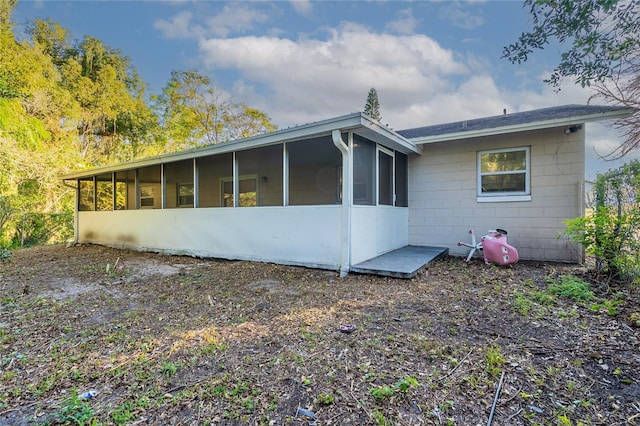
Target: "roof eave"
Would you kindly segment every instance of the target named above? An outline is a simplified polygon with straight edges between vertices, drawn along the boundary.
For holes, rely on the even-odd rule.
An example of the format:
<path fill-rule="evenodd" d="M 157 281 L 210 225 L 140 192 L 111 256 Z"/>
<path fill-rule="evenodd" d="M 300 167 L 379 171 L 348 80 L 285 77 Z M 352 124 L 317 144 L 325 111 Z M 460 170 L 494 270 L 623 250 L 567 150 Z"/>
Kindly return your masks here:
<path fill-rule="evenodd" d="M 409 139 L 417 145 L 463 139 L 475 138 L 479 137 L 544 129 L 581 124 L 591 122 L 608 120 L 624 118 L 630 116 L 635 109 L 632 108 L 618 110 L 556 119 L 545 120 L 508 126 L 496 127 L 482 129 L 441 134 Z"/>
<path fill-rule="evenodd" d="M 63 180 L 73 180 L 91 176 L 127 170 L 154 165 L 180 161 L 242 150 L 326 135 L 330 135 L 333 130 L 339 130 L 343 132 L 353 130 L 375 141 L 405 153 L 413 152 L 419 154 L 422 149 L 409 140 L 397 134 L 391 130 L 370 119 L 362 113 L 358 112 L 321 121 L 284 129 L 269 133 L 238 140 L 229 141 L 218 144 L 172 153 L 164 154 L 114 165 L 87 169 L 64 175 L 59 178 Z"/>
<path fill-rule="evenodd" d="M 412 141 L 400 135 L 386 126 L 381 125 L 380 123 L 372 119 L 366 115 L 362 114 L 360 125 L 368 130 L 366 131 L 356 132 L 369 139 L 405 154 L 422 154 L 422 147 L 417 145 Z"/>

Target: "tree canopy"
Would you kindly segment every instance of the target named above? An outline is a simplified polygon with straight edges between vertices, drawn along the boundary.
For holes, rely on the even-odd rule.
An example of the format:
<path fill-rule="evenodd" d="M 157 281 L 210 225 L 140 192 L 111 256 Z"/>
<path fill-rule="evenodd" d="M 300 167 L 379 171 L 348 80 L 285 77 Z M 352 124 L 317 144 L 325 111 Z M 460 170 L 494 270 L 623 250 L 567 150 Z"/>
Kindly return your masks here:
<path fill-rule="evenodd" d="M 0 177 L 0 249 L 15 238 L 20 216 L 30 212 L 57 212 L 73 210 L 74 191 L 60 182 L 58 177 L 72 170 L 109 164 L 177 150 L 206 143 L 216 143 L 276 129 L 266 113 L 241 103 L 233 103 L 229 97 L 223 97 L 207 78 L 194 71 L 174 72 L 161 95 L 153 96 L 128 57 L 90 35 L 75 40 L 69 31 L 50 19 L 34 21 L 28 25 L 26 34 L 16 37 L 11 19 L 16 0 L 0 1 L 0 161 L 3 165 Z"/>
<path fill-rule="evenodd" d="M 524 6 L 529 8 L 534 28 L 527 32 L 523 32 L 516 42 L 504 47 L 503 56 L 513 63 L 524 63 L 532 52 L 546 48 L 554 41 L 569 45 L 568 49 L 562 53 L 560 62 L 547 81 L 555 87 L 559 87 L 564 77 L 574 76 L 577 83 L 585 86 L 602 81 L 624 71 L 623 65 L 628 61 L 637 60 L 640 52 L 640 0 L 524 0 Z"/>
<path fill-rule="evenodd" d="M 260 133 L 273 131 L 277 128 L 270 122 L 269 118 L 264 112 L 241 103 L 234 103 L 230 97 L 214 87 L 209 78 L 194 70 L 188 71 L 173 71 L 170 80 L 163 90 L 162 95 L 156 97 L 157 108 L 169 137 L 168 143 L 172 144 L 171 149 L 183 149 L 205 144 L 215 144 L 230 140 L 248 137 Z"/>
<path fill-rule="evenodd" d="M 554 41 L 567 48 L 561 54 L 560 61 L 546 82 L 559 91 L 565 78 L 573 78 L 575 83 L 594 88 L 597 97 L 612 105 L 635 108 L 635 112 L 630 117 L 617 121 L 615 126 L 623 132 L 624 141 L 605 157 L 616 158 L 623 157 L 640 147 L 640 0 L 524 0 L 524 7 L 528 7 L 532 18 L 533 28 L 521 34 L 517 41 L 504 48 L 503 57 L 514 63 L 520 64 L 526 62 L 530 55 L 551 45 Z"/>

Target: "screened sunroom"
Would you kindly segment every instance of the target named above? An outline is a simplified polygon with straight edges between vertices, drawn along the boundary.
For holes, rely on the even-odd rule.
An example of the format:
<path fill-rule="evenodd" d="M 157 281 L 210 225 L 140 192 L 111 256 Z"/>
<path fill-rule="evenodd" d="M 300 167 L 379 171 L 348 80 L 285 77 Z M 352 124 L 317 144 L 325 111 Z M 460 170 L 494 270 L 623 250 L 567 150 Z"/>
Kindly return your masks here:
<path fill-rule="evenodd" d="M 419 154 L 419 149 L 408 140 L 360 113 L 345 116 L 244 139 L 71 174 L 63 177 L 67 183 L 74 182 L 77 188 L 76 242 L 176 254 L 250 260 L 317 267 L 348 272 L 351 266 L 408 244 L 408 154 Z"/>

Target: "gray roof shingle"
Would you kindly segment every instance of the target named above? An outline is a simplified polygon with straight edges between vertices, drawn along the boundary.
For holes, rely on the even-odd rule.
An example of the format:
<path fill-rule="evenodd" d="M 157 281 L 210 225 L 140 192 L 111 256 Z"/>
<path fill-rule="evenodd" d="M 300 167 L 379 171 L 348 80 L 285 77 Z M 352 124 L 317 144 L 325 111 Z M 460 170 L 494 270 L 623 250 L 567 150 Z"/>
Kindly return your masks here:
<path fill-rule="evenodd" d="M 497 128 L 558 119 L 576 118 L 625 110 L 625 107 L 618 107 L 599 105 L 582 105 L 570 104 L 572 105 L 557 106 L 516 113 L 509 113 L 497 116 L 462 121 L 414 128 L 395 131 L 399 134 L 409 139 L 463 132 Z"/>

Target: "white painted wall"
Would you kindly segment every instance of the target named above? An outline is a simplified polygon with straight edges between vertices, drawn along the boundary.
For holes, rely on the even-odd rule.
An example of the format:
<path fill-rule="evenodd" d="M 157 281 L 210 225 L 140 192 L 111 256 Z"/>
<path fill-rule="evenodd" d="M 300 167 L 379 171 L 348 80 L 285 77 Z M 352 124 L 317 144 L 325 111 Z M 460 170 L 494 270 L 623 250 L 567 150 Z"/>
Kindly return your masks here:
<path fill-rule="evenodd" d="M 341 206 L 291 206 L 285 207 L 213 208 L 79 212 L 78 223 L 78 242 L 101 244 L 111 246 L 168 253 L 220 258 L 250 260 L 316 267 L 338 270 L 340 263 Z"/>
<path fill-rule="evenodd" d="M 497 226 L 509 231 L 508 240 L 518 251 L 521 258 L 528 259 L 575 262 L 581 260 L 582 254 L 579 247 L 557 237 L 564 228 L 563 220 L 583 215 L 584 147 L 584 129 L 566 136 L 564 127 L 523 133 L 516 135 L 504 135 L 423 145 L 423 156 L 411 156 L 409 167 L 409 243 L 413 245 L 427 245 L 448 247 L 451 254 L 466 255 L 469 249 L 457 246 L 458 241 L 470 241 L 469 230 L 474 228 L 479 237 Z M 531 146 L 531 201 L 487 203 L 477 203 L 477 151 L 523 146 Z"/>
<path fill-rule="evenodd" d="M 408 229 L 409 209 L 389 206 L 358 206 L 352 206 L 351 235 L 351 264 L 354 265 L 390 251 L 406 246 L 408 242 Z"/>

